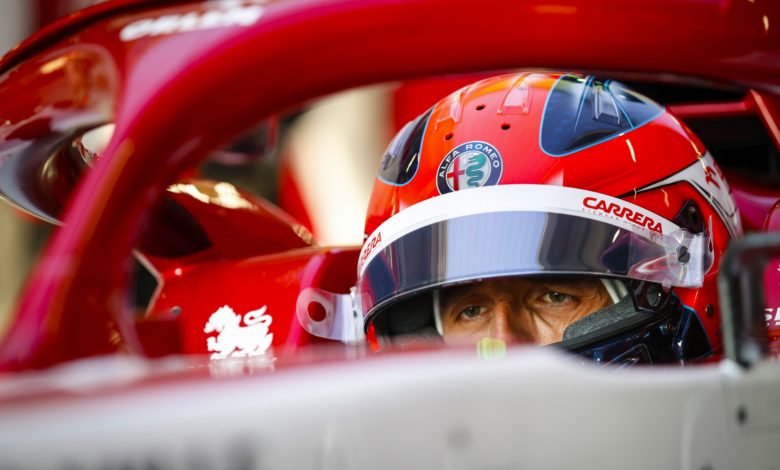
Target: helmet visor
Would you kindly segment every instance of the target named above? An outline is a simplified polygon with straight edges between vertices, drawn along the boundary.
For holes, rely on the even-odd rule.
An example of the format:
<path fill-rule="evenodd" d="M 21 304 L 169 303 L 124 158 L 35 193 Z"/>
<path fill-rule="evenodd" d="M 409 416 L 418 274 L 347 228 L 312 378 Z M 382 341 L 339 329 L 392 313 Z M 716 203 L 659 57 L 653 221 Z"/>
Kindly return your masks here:
<path fill-rule="evenodd" d="M 475 211 L 454 217 L 442 217 L 403 233 L 393 234 L 391 241 L 377 243 L 370 254 L 361 257 L 357 290 L 358 301 L 367 321 L 387 303 L 430 288 L 489 278 L 522 275 L 585 275 L 643 280 L 670 286 L 699 287 L 713 260 L 707 233 L 692 234 L 664 219 L 664 225 L 657 221 L 657 231 L 652 224 L 637 225 L 636 220 L 663 220 L 658 216 L 634 207 L 628 222 L 612 214 L 602 215 L 592 211 L 575 211 L 565 207 L 552 207 L 544 196 L 537 195 L 537 199 L 549 204 L 544 210 L 527 208 L 520 210 Z M 574 190 L 581 201 L 594 202 L 587 192 Z M 479 191 L 467 190 L 459 194 L 472 193 L 474 197 Z M 571 193 L 571 188 L 555 188 L 566 192 Z M 380 226 L 379 239 L 385 236 Z M 371 247 L 371 236 L 366 246 Z"/>

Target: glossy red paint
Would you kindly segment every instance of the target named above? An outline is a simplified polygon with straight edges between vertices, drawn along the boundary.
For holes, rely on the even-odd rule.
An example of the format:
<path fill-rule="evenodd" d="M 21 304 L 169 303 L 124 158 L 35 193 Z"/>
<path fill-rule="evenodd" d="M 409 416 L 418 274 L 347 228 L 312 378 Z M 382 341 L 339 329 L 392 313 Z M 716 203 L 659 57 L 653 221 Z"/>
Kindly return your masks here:
<path fill-rule="evenodd" d="M 745 231 L 758 231 L 767 229 L 767 221 L 773 208 L 780 199 L 780 190 L 770 187 L 759 185 L 756 181 L 749 179 L 744 176 L 729 173 L 727 177 L 731 187 L 733 195 L 738 204 Z"/>
<path fill-rule="evenodd" d="M 744 101 L 738 101 L 734 102 L 674 105 L 667 107 L 670 111 L 681 119 L 698 118 L 705 118 L 731 116 L 741 116 L 751 114 L 750 106 Z"/>
<path fill-rule="evenodd" d="M 764 123 L 773 142 L 776 148 L 780 148 L 780 101 L 777 96 L 762 92 L 751 90 L 749 94 L 750 101 L 749 102 L 756 111 Z"/>
<path fill-rule="evenodd" d="M 270 331 L 273 335 L 274 352 L 291 353 L 303 346 L 327 341 L 308 334 L 301 326 L 296 315 L 299 292 L 308 287 L 319 288 L 330 292 L 346 294 L 355 282 L 355 265 L 359 249 L 327 249 L 311 247 L 281 253 L 242 259 L 198 263 L 166 273 L 162 283 L 163 287 L 153 302 L 145 322 L 152 320 L 176 320 L 181 349 L 169 352 L 193 354 L 207 354 L 207 339 L 215 334 L 204 332 L 204 327 L 213 313 L 226 305 L 240 315 L 263 308 L 272 320 Z M 146 348 L 158 348 L 157 343 L 153 341 Z"/>
<path fill-rule="evenodd" d="M 253 25 L 145 38 L 125 43 L 118 38 L 120 28 L 139 18 L 206 8 L 201 4 L 143 9 L 147 2 L 126 2 L 129 7 L 111 11 L 109 6 L 87 19 L 74 18 L 53 26 L 0 63 L 4 74 L 0 79 L 3 131 L 27 126 L 26 140 L 40 138 L 58 129 L 72 129 L 75 122 L 115 121 L 118 127 L 103 160 L 80 183 L 65 213 L 65 226 L 54 235 L 28 285 L 10 332 L 0 347 L 0 370 L 41 367 L 70 359 L 121 350 L 144 351 L 123 304 L 129 253 L 138 242 L 150 207 L 162 197 L 164 188 L 213 148 L 271 113 L 327 93 L 357 85 L 435 75 L 523 67 L 592 69 L 687 76 L 746 84 L 772 94 L 780 87 L 780 59 L 777 28 L 764 26 L 779 24 L 780 6 L 767 2 L 569 0 L 560 6 L 534 0 L 511 2 L 487 0 L 478 5 L 466 0 L 434 0 L 328 1 L 311 0 L 265 4 L 261 18 Z M 111 92 L 78 100 L 78 77 L 93 77 L 88 73 L 40 75 L 41 67 L 55 59 L 70 63 L 72 56 L 94 51 L 118 78 L 102 88 Z M 38 79 L 40 94 L 33 100 L 21 92 L 24 83 Z M 459 28 L 480 26 L 480 34 L 459 34 Z M 67 100 L 56 102 L 52 90 L 65 89 Z"/>
<path fill-rule="evenodd" d="M 669 106 L 669 110 L 683 120 L 707 118 L 725 118 L 739 116 L 757 116 L 761 121 L 771 141 L 776 149 L 780 149 L 780 107 L 777 96 L 751 89 L 740 101 L 694 104 L 686 104 Z M 734 197 L 740 210 L 743 226 L 746 231 L 758 231 L 767 229 L 766 223 L 769 219 L 770 212 L 780 198 L 780 191 L 768 185 L 761 185 L 754 179 L 730 172 L 726 175 Z"/>
<path fill-rule="evenodd" d="M 765 304 L 766 306 L 766 322 L 774 357 L 780 358 L 780 291 L 777 287 L 780 283 L 780 259 L 773 259 L 768 263 L 764 273 L 764 290 L 766 294 Z M 780 231 L 780 200 L 778 200 L 768 212 L 763 229 L 767 231 Z"/>
<path fill-rule="evenodd" d="M 93 23 L 102 19 L 114 17 L 132 11 L 137 11 L 141 9 L 152 9 L 160 4 L 155 0 L 115 0 L 99 3 L 95 0 L 95 5 L 73 12 L 73 5 L 66 0 L 39 0 L 40 10 L 37 20 L 41 26 L 35 33 L 5 54 L 0 61 L 0 69 L 4 72 L 11 67 L 83 30 Z M 176 3 L 170 0 L 169 4 Z M 182 1 L 177 3 L 186 3 Z"/>
<path fill-rule="evenodd" d="M 290 250 L 310 247 L 314 241 L 312 235 L 295 220 L 275 206 L 263 199 L 228 183 L 194 179 L 182 179 L 167 188 L 163 203 L 157 206 L 151 215 L 138 246 L 139 251 L 157 271 L 163 273 L 195 264 L 224 259 L 237 259 L 278 253 Z"/>
<path fill-rule="evenodd" d="M 776 231 L 780 230 L 780 199 L 773 206 L 768 213 L 765 220 L 763 228 L 767 231 Z"/>

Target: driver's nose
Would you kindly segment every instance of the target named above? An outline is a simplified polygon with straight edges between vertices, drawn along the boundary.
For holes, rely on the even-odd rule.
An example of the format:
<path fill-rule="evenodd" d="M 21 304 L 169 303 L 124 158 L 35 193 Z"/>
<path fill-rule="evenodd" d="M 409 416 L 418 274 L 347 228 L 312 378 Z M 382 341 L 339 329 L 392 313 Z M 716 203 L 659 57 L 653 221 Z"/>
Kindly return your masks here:
<path fill-rule="evenodd" d="M 518 315 L 522 313 L 517 311 L 508 301 L 501 301 L 496 304 L 491 324 L 491 337 L 502 340 L 506 343 L 521 342 L 525 342 L 531 339 L 526 331 L 525 332 L 518 321 Z"/>

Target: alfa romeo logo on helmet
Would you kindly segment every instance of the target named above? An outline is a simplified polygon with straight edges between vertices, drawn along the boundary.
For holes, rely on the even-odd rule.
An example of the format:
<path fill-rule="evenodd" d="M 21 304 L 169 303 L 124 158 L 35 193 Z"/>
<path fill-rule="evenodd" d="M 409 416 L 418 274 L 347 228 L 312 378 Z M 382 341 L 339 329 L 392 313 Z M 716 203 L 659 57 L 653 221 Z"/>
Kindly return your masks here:
<path fill-rule="evenodd" d="M 440 194 L 466 189 L 497 184 L 501 178 L 503 167 L 503 162 L 500 154 L 495 147 L 485 142 L 473 141 L 459 145 L 448 153 L 440 163 L 437 173 L 437 188 Z"/>

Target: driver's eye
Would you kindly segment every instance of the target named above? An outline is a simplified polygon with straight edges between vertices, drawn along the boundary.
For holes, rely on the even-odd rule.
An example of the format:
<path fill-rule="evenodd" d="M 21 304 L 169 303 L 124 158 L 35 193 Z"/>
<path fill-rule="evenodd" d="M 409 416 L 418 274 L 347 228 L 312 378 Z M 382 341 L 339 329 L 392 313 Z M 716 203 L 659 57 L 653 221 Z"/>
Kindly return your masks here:
<path fill-rule="evenodd" d="M 485 312 L 485 307 L 478 305 L 471 305 L 463 309 L 458 312 L 457 317 L 459 319 L 464 319 L 468 320 L 477 318 Z"/>
<path fill-rule="evenodd" d="M 573 296 L 563 293 L 555 291 L 550 291 L 543 294 L 542 298 L 542 302 L 555 305 L 556 304 L 561 304 L 572 301 L 576 300 Z"/>

